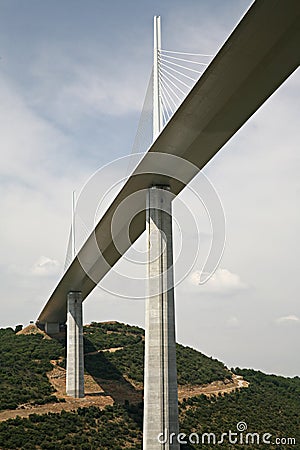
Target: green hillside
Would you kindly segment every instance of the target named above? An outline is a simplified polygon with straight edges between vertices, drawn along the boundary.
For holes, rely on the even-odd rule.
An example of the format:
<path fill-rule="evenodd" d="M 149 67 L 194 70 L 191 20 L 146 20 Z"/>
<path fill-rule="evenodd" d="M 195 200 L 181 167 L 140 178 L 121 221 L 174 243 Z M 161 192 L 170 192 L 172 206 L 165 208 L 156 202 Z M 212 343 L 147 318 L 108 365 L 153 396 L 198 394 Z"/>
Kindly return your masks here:
<path fill-rule="evenodd" d="M 47 378 L 46 373 L 51 370 L 52 366 L 50 362 L 51 359 L 57 359 L 64 354 L 63 346 L 54 340 L 45 340 L 42 335 L 38 334 L 34 335 L 16 335 L 10 327 L 6 329 L 0 329 L 0 410 L 9 409 L 15 409 L 18 405 L 29 402 L 40 404 L 57 401 L 55 396 L 53 396 L 53 390 Z"/>
<path fill-rule="evenodd" d="M 126 325 L 118 323 L 93 323 L 89 326 L 84 328 L 85 344 L 85 353 L 93 352 L 113 347 L 124 347 L 113 353 L 104 353 L 85 355 L 85 366 L 87 371 L 97 378 L 110 379 L 119 379 L 126 375 L 133 381 L 138 382 L 143 382 L 144 335 L 144 330 L 138 327 L 130 327 Z M 230 377 L 229 372 L 221 362 L 208 357 L 188 347 L 177 345 L 177 358 L 178 380 L 178 384 L 203 384 L 218 380 L 222 380 Z"/>
<path fill-rule="evenodd" d="M 182 445 L 182 449 L 214 448 L 231 449 L 237 448 L 300 449 L 299 425 L 300 421 L 300 378 L 296 377 L 292 379 L 268 375 L 252 370 L 235 369 L 235 373 L 242 376 L 250 383 L 249 387 L 227 394 L 208 397 L 202 394 L 194 397 L 186 396 L 180 404 L 180 431 L 189 436 L 193 431 L 201 437 L 203 433 L 215 433 L 216 439 L 220 439 L 222 433 L 236 432 L 238 422 L 246 422 L 248 433 L 257 433 L 261 436 L 265 433 L 272 435 L 270 439 L 271 444 L 259 445 L 231 444 L 227 441 L 219 445 L 204 443 Z M 102 410 L 97 407 L 81 408 L 71 412 L 63 411 L 59 414 L 50 413 L 42 415 L 32 414 L 27 418 L 10 419 L 0 423 L 0 448 L 4 450 L 22 449 L 33 449 L 50 450 L 61 449 L 92 450 L 141 449 L 142 429 L 142 403 L 133 404 L 126 400 L 121 404 L 116 402 L 111 406 L 107 406 Z M 53 368 L 49 360 L 61 360 L 60 364 L 64 366 L 64 345 L 54 340 L 43 339 L 43 335 L 16 335 L 12 329 L 0 330 L 0 409 L 14 409 L 22 403 L 40 404 L 58 401 L 46 375 Z M 85 361 L 86 371 L 96 379 L 121 381 L 125 378 L 136 385 L 141 385 L 143 370 L 143 351 L 144 333 L 142 329 L 118 323 L 94 323 L 84 328 L 85 344 Z M 178 381 L 180 386 L 205 384 L 214 381 L 230 378 L 231 374 L 222 363 L 206 356 L 190 348 L 177 345 Z M 296 438 L 296 444 L 291 443 L 275 443 L 276 438 Z M 118 348 L 115 352 L 97 352 L 110 348 Z"/>

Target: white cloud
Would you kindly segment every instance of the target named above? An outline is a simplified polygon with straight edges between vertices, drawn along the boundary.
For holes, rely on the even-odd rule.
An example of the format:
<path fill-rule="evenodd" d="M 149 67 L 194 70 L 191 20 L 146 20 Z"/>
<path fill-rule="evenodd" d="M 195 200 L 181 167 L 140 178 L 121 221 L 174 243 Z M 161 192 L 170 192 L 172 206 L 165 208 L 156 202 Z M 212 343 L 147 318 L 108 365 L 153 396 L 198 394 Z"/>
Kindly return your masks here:
<path fill-rule="evenodd" d="M 226 324 L 229 328 L 235 328 L 239 327 L 240 323 L 239 319 L 235 316 L 232 316 L 227 319 Z"/>
<path fill-rule="evenodd" d="M 207 293 L 218 294 L 232 294 L 239 291 L 247 288 L 247 285 L 240 279 L 239 275 L 229 271 L 229 269 L 219 268 L 211 277 L 202 287 Z M 190 276 L 190 280 L 191 284 L 196 286 L 200 284 L 201 271 L 194 271 Z"/>
<path fill-rule="evenodd" d="M 276 319 L 276 323 L 281 324 L 295 323 L 299 323 L 300 322 L 300 318 L 295 315 L 290 315 L 286 316 L 283 316 Z"/>
<path fill-rule="evenodd" d="M 58 274 L 58 273 L 60 269 L 60 265 L 58 261 L 50 258 L 49 257 L 41 256 L 35 263 L 32 268 L 32 273 L 33 275 L 42 276 L 49 276 Z"/>

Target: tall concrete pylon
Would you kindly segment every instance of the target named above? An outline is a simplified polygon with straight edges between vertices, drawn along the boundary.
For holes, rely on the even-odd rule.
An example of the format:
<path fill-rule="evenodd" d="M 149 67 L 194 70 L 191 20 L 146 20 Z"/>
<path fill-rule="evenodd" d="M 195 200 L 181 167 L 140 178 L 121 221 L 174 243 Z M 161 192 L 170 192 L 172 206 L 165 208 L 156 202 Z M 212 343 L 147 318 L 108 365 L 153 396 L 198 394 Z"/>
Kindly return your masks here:
<path fill-rule="evenodd" d="M 67 294 L 67 360 L 66 383 L 66 394 L 75 398 L 80 398 L 84 397 L 84 357 L 83 334 L 83 324 L 82 301 L 82 293 L 78 291 L 70 292 Z M 71 257 L 73 261 L 76 255 L 75 242 L 75 190 L 72 193 L 72 211 L 71 234 Z"/>
<path fill-rule="evenodd" d="M 84 361 L 83 338 L 82 300 L 82 296 L 81 292 L 69 292 L 67 298 L 67 361 L 66 384 L 66 394 L 75 398 L 80 398 L 84 397 Z"/>
<path fill-rule="evenodd" d="M 156 450 L 160 449 L 169 450 L 179 450 L 179 444 L 177 438 L 179 432 L 178 417 L 178 397 L 176 355 L 173 258 L 172 229 L 172 204 L 173 196 L 168 186 L 154 186 L 148 189 L 146 212 L 146 225 L 148 244 L 148 295 L 146 301 L 145 339 L 144 388 L 144 414 L 143 437 L 143 450 Z M 159 59 L 161 47 L 161 22 L 159 16 L 154 16 L 154 53 L 153 76 L 153 141 L 157 138 L 161 131 L 163 126 L 159 77 Z"/>
<path fill-rule="evenodd" d="M 148 189 L 147 210 L 148 262 L 148 297 L 146 301 L 145 346 L 144 385 L 144 415 L 143 450 L 156 450 L 160 449 L 169 450 L 180 450 L 177 438 L 179 432 L 178 419 L 178 402 L 176 356 L 175 320 L 174 301 L 173 249 L 172 242 L 172 211 L 171 204 L 173 197 L 167 186 L 155 186 Z"/>

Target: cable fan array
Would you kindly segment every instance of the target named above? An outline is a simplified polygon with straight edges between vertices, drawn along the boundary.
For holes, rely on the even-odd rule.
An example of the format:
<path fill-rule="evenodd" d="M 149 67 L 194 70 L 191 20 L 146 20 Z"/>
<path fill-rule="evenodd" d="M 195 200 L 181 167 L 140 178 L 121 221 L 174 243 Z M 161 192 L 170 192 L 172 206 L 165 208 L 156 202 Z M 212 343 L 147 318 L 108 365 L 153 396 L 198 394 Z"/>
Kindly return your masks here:
<path fill-rule="evenodd" d="M 64 267 L 63 272 L 64 274 L 73 261 L 74 257 L 77 253 L 79 248 L 82 246 L 89 236 L 91 232 L 80 215 L 75 209 L 74 214 L 74 218 L 73 218 L 69 233 L 69 237 L 66 254 Z M 76 239 L 76 245 L 73 250 L 73 238 L 75 243 L 75 237 Z M 73 231 L 72 227 L 73 223 L 76 230 L 76 234 L 74 229 Z M 75 236 L 72 236 L 74 232 Z"/>
<path fill-rule="evenodd" d="M 168 50 L 160 50 L 158 55 L 159 77 L 159 93 L 164 127 L 170 119 L 196 83 L 209 64 L 209 58 L 213 57 L 211 55 L 170 51 Z M 206 61 L 202 61 L 204 57 Z"/>
<path fill-rule="evenodd" d="M 160 50 L 158 54 L 159 86 L 159 93 L 163 122 L 164 127 L 171 118 L 193 87 L 208 66 L 213 55 L 172 51 L 168 50 Z M 153 68 L 152 70 L 143 105 L 131 154 L 140 153 L 145 153 L 153 142 Z"/>
<path fill-rule="evenodd" d="M 158 55 L 158 65 L 159 95 L 163 124 L 165 126 L 174 114 L 208 66 L 213 55 L 172 51 L 168 50 L 159 50 Z M 132 168 L 136 165 L 153 142 L 153 69 L 152 69 L 140 117 L 134 142 L 131 153 L 131 158 L 129 162 L 125 179 L 127 178 Z M 83 220 L 76 213 L 76 250 L 86 240 L 91 230 L 88 230 Z M 72 241 L 72 226 L 71 228 L 65 261 L 64 272 L 69 267 L 73 260 Z"/>

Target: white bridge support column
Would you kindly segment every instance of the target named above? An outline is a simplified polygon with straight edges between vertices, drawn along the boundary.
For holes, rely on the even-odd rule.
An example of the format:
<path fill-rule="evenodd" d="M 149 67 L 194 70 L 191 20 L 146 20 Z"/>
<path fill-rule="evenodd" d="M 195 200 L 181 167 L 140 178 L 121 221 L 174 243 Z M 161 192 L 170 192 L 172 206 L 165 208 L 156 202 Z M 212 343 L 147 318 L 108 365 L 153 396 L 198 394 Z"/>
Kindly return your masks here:
<path fill-rule="evenodd" d="M 58 334 L 60 330 L 60 324 L 57 322 L 46 322 L 45 325 L 45 332 L 50 335 L 53 334 Z"/>
<path fill-rule="evenodd" d="M 66 386 L 67 395 L 76 398 L 84 397 L 84 363 L 83 340 L 82 300 L 82 296 L 81 292 L 69 292 L 67 296 L 67 363 Z"/>
<path fill-rule="evenodd" d="M 172 221 L 171 201 L 173 197 L 167 186 L 154 186 L 148 190 L 147 219 L 148 247 L 148 296 L 146 303 L 145 350 L 144 383 L 144 415 L 143 450 L 180 450 L 177 438 L 179 432 L 178 421 L 178 402 L 176 356 L 175 324 L 173 272 Z"/>

